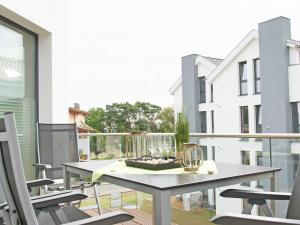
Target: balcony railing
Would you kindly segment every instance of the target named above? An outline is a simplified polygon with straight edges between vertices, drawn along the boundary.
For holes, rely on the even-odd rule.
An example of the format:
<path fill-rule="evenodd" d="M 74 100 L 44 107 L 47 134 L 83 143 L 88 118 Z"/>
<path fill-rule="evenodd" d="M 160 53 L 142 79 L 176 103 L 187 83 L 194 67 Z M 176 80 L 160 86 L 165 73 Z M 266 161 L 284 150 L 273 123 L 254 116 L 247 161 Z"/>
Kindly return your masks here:
<path fill-rule="evenodd" d="M 208 160 L 214 160 L 221 163 L 247 164 L 249 165 L 278 167 L 282 169 L 279 179 L 280 187 L 280 191 L 289 192 L 293 185 L 299 162 L 300 156 L 300 134 L 242 134 L 228 133 L 224 134 L 216 133 L 211 134 L 207 133 L 190 133 L 190 141 L 198 143 L 202 147 L 204 154 L 204 158 Z M 127 158 L 133 143 L 128 141 L 131 137 L 130 133 L 85 133 L 79 135 L 79 149 L 89 155 L 90 159 L 97 160 L 115 158 Z M 202 192 L 201 198 L 198 202 L 200 207 L 210 209 L 216 209 L 217 213 L 224 212 L 228 212 L 228 204 L 231 204 L 230 212 L 241 213 L 242 208 L 248 203 L 242 200 L 233 200 L 223 199 L 218 195 L 225 188 L 217 188 L 219 189 Z M 152 155 L 167 155 L 172 156 L 176 154 L 175 136 L 174 133 L 149 133 L 145 134 L 147 141 L 147 148 Z M 269 190 L 270 184 L 270 180 L 259 180 L 234 186 L 241 188 L 262 189 Z M 192 198 L 193 194 L 182 196 L 182 208 L 189 210 L 194 207 L 188 199 Z M 286 211 L 286 203 L 281 203 L 280 210 L 276 212 L 278 216 L 283 216 Z M 235 201 L 234 205 L 227 201 Z M 257 211 L 258 215 L 261 212 Z"/>

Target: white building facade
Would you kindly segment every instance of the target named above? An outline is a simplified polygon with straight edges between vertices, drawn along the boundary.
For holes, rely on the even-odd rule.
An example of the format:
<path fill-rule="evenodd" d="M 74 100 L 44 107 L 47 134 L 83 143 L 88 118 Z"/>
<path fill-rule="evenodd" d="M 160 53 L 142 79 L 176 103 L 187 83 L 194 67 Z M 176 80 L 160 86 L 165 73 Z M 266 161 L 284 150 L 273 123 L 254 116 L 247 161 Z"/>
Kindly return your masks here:
<path fill-rule="evenodd" d="M 299 86 L 300 80 L 300 47 L 299 42 L 291 39 L 290 33 L 290 19 L 279 17 L 259 24 L 259 29 L 250 31 L 223 60 L 206 57 L 199 55 L 190 55 L 182 57 L 182 75 L 171 88 L 170 92 L 174 97 L 174 105 L 175 117 L 179 112 L 184 111 L 190 121 L 190 132 L 196 133 L 299 133 L 300 91 Z M 264 140 L 249 139 L 245 140 L 237 139 L 210 139 L 200 138 L 200 143 L 204 148 L 209 159 L 213 159 L 217 162 L 236 163 L 255 165 L 261 165 L 266 157 L 270 157 Z M 299 154 L 298 143 L 291 143 L 283 140 L 274 143 L 274 153 L 272 166 L 277 166 L 283 168 L 283 173 L 287 176 L 282 176 L 280 189 L 288 191 L 291 185 L 298 161 L 295 162 L 294 154 Z M 228 204 L 231 212 L 241 212 L 244 202 L 238 199 L 221 199 L 218 194 L 223 188 L 216 190 L 217 212 L 228 212 Z M 261 182 L 252 182 L 243 188 L 257 188 L 261 187 Z M 216 63 L 208 63 L 209 59 Z M 276 155 L 277 150 L 281 156 Z"/>
<path fill-rule="evenodd" d="M 14 111 L 15 113 L 20 143 L 25 171 L 27 178 L 33 178 L 35 174 L 32 165 L 36 161 L 35 125 L 37 121 L 44 123 L 54 123 L 68 122 L 68 115 L 66 93 L 67 75 L 68 71 L 67 66 L 68 63 L 67 58 L 67 18 L 68 12 L 67 5 L 67 1 L 52 0 L 40 1 L 26 0 L 28 1 L 8 0 L 0 0 L 0 115 L 7 111 Z"/>

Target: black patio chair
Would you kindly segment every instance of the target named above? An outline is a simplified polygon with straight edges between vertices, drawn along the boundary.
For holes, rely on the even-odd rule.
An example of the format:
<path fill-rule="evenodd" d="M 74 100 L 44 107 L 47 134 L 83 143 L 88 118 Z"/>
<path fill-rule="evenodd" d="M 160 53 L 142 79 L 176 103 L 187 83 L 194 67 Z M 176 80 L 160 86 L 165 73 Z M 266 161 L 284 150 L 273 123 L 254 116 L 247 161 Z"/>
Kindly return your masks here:
<path fill-rule="evenodd" d="M 69 193 L 45 197 L 38 196 L 33 200 L 30 198 L 25 179 L 18 140 L 16 130 L 15 122 L 13 113 L 5 113 L 4 119 L 0 119 L 0 187 L 4 195 L 6 203 L 3 209 L 4 219 L 4 223 L 7 225 L 56 225 L 60 224 L 69 225 L 110 225 L 125 222 L 130 220 L 134 217 L 122 211 L 109 213 L 95 217 L 91 217 L 81 210 L 73 206 L 61 206 L 62 203 L 67 203 L 74 200 L 74 196 L 77 195 L 77 199 L 86 197 L 85 195 L 78 193 L 79 194 Z"/>
<path fill-rule="evenodd" d="M 48 178 L 56 182 L 55 184 L 48 186 L 44 187 L 46 195 L 48 191 L 60 191 L 64 189 L 63 176 L 63 170 L 62 163 L 73 162 L 79 162 L 80 160 L 78 146 L 78 141 L 77 128 L 75 123 L 69 124 L 50 124 L 38 123 L 37 126 L 38 155 L 38 162 L 32 165 L 38 169 L 38 177 L 44 179 Z M 82 193 L 84 193 L 86 188 L 93 187 L 99 214 L 101 214 L 101 205 L 98 196 L 97 185 L 101 183 L 99 182 L 88 183 L 83 180 L 85 179 L 80 178 L 80 184 L 72 186 L 72 189 L 81 189 Z"/>

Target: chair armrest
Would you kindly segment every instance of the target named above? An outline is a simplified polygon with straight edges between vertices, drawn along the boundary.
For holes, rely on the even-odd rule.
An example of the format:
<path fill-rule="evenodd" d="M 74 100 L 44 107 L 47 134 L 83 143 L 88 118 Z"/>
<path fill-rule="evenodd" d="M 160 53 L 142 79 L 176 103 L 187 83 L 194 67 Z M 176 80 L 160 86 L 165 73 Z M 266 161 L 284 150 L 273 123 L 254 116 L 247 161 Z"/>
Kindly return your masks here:
<path fill-rule="evenodd" d="M 71 190 L 65 190 L 67 191 L 63 191 L 55 193 L 40 195 L 30 197 L 31 202 L 32 201 L 40 199 L 50 198 L 54 196 L 58 196 L 63 195 L 69 193 L 77 193 L 79 192 L 75 192 Z"/>
<path fill-rule="evenodd" d="M 234 189 L 228 189 L 222 192 L 221 192 L 220 196 L 224 197 L 235 198 L 240 198 L 256 200 L 290 200 L 291 194 L 292 193 L 274 192 L 254 191 L 250 190 Z"/>
<path fill-rule="evenodd" d="M 300 220 L 289 219 L 281 218 L 264 217 L 260 216 L 256 216 L 240 214 L 225 214 L 213 217 L 210 221 L 216 224 L 229 225 L 241 225 L 239 224 L 248 225 L 295 225 L 299 225 L 300 224 Z"/>
<path fill-rule="evenodd" d="M 39 169 L 43 170 L 47 169 L 51 169 L 53 167 L 49 164 L 42 164 L 36 163 L 31 165 Z"/>
<path fill-rule="evenodd" d="M 35 196 L 30 197 L 31 202 L 37 202 L 37 200 L 47 199 L 48 197 L 48 199 L 53 197 L 54 196 L 58 196 L 63 195 L 69 193 L 75 193 L 73 192 L 75 191 L 67 190 L 65 191 L 60 191 L 62 192 L 48 194 Z M 0 204 L 0 211 L 6 208 L 7 206 L 8 208 L 7 202 L 4 202 Z M 78 193 L 78 192 L 74 192 L 76 193 Z"/>
<path fill-rule="evenodd" d="M 55 182 L 49 179 L 36 179 L 38 180 L 34 180 L 28 181 L 26 183 L 28 188 L 39 187 L 39 186 L 50 185 L 54 183 Z"/>
<path fill-rule="evenodd" d="M 62 203 L 69 203 L 69 202 L 81 200 L 86 198 L 89 197 L 85 195 L 77 192 L 69 192 L 71 193 L 66 193 L 58 195 L 51 196 L 43 198 L 38 198 L 31 201 L 32 204 L 35 209 L 40 209 L 49 207 L 56 206 Z"/>
<path fill-rule="evenodd" d="M 1 203 L 0 206 L 0 211 L 4 210 L 7 206 L 7 203 L 5 202 L 3 203 Z"/>
<path fill-rule="evenodd" d="M 127 213 L 120 211 L 116 211 L 114 212 L 108 213 L 98 216 L 80 220 L 77 221 L 64 224 L 62 225 L 106 225 L 117 224 L 125 222 L 130 220 L 134 218 L 133 216 Z"/>

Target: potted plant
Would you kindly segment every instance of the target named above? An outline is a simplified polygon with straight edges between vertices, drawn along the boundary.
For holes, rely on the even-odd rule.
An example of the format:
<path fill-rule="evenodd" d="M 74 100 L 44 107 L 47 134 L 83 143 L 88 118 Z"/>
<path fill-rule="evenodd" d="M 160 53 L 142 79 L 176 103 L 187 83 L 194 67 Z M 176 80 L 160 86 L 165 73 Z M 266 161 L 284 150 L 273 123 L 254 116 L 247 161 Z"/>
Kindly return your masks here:
<path fill-rule="evenodd" d="M 187 118 L 185 114 L 183 112 L 178 114 L 176 123 L 175 127 L 175 131 L 176 149 L 176 156 L 179 160 L 180 159 L 182 154 L 183 148 L 183 143 L 185 143 L 189 142 L 189 123 Z"/>
<path fill-rule="evenodd" d="M 87 160 L 87 156 L 88 158 L 87 154 L 86 154 L 84 149 L 79 149 L 79 152 L 80 160 Z"/>

